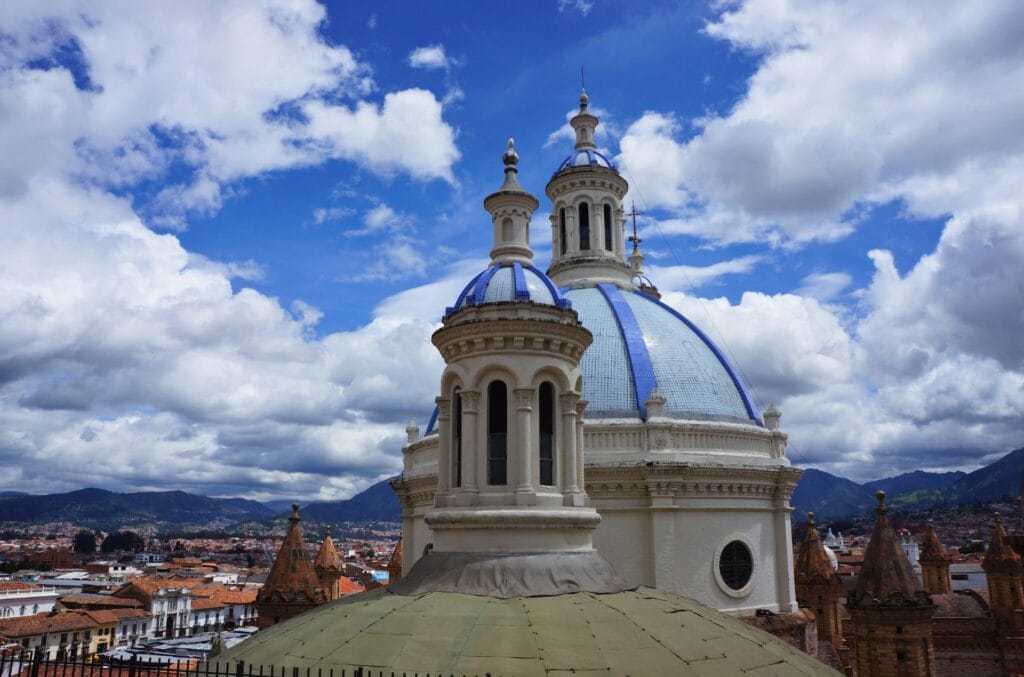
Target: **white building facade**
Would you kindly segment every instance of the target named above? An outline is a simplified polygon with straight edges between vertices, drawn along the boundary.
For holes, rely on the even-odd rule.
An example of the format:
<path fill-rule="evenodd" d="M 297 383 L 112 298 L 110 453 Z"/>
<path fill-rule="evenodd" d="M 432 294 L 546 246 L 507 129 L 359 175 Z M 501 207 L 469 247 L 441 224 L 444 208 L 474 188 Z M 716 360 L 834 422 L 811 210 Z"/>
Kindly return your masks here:
<path fill-rule="evenodd" d="M 518 483 L 517 495 L 524 504 L 591 505 L 601 517 L 592 535 L 598 551 L 627 582 L 681 594 L 718 609 L 743 616 L 761 608 L 781 612 L 795 611 L 789 499 L 801 474 L 786 458 L 786 435 L 779 428 L 780 414 L 773 406 L 760 415 L 739 376 L 722 352 L 694 323 L 664 303 L 643 273 L 638 237 L 627 263 L 623 200 L 629 185 L 593 142 L 598 119 L 590 113 L 584 91 L 579 112 L 571 121 L 577 137 L 575 149 L 557 170 L 545 189 L 551 203 L 552 260 L 545 276 L 526 258 L 530 206 L 522 199 L 486 199 L 496 234 L 491 265 L 470 281 L 445 316 L 471 306 L 485 320 L 491 304 L 520 299 L 571 307 L 594 340 L 582 353 L 576 382 L 552 379 L 557 389 L 555 405 L 544 415 L 534 371 L 538 358 L 556 340 L 568 354 L 577 347 L 570 339 L 523 333 L 495 342 L 466 328 L 461 339 L 438 346 L 449 365 L 433 417 L 422 436 L 414 424 L 407 429 L 403 474 L 393 484 L 403 505 L 403 571 L 444 538 L 425 518 L 436 506 L 488 502 L 496 491 L 495 479 Z M 503 361 L 507 365 L 509 428 L 495 432 L 487 427 L 488 377 L 465 378 L 454 367 L 459 353 L 486 355 L 510 350 L 519 352 Z M 508 477 L 490 477 L 484 468 L 462 466 L 457 491 L 448 472 L 438 479 L 438 465 L 450 468 L 454 458 L 478 458 L 474 451 L 494 444 L 503 434 L 510 449 L 514 440 L 529 438 L 545 449 L 528 467 L 510 466 Z M 577 448 L 583 448 L 582 464 L 567 464 Z"/>
<path fill-rule="evenodd" d="M 47 613 L 52 611 L 58 598 L 63 592 L 52 586 L 39 586 L 31 584 L 11 584 L 0 590 L 0 618 L 7 618 L 29 616 L 40 613 Z"/>

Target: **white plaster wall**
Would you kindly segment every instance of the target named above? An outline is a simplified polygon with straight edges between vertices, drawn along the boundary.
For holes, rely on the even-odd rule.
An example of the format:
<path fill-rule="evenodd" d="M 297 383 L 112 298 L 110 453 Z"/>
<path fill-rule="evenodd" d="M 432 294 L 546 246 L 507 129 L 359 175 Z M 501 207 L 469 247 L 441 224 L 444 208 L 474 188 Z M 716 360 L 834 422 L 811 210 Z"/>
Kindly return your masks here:
<path fill-rule="evenodd" d="M 594 534 L 594 543 L 596 548 L 613 566 L 617 574 L 632 585 L 646 585 L 651 586 L 654 579 L 654 569 L 651 554 L 651 543 L 650 520 L 646 518 L 646 512 L 635 509 L 618 510 L 613 508 L 598 508 L 602 519 Z M 613 559 L 607 553 L 616 553 Z"/>

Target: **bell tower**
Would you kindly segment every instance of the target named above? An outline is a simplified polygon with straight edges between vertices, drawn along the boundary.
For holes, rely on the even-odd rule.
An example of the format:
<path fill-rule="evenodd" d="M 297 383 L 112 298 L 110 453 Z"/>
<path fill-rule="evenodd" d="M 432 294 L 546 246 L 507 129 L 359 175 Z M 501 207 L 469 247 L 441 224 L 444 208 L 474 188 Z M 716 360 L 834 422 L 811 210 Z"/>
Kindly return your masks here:
<path fill-rule="evenodd" d="M 629 185 L 611 161 L 596 148 L 595 131 L 599 123 L 598 117 L 589 112 L 589 98 L 584 88 L 579 98 L 580 110 L 570 121 L 576 135 L 575 150 L 560 166 L 547 185 L 546 193 L 554 206 L 550 218 L 552 229 L 552 256 L 548 274 L 558 287 L 570 287 L 599 283 L 611 283 L 624 288 L 630 288 L 632 271 L 625 258 L 625 221 L 622 201 Z"/>

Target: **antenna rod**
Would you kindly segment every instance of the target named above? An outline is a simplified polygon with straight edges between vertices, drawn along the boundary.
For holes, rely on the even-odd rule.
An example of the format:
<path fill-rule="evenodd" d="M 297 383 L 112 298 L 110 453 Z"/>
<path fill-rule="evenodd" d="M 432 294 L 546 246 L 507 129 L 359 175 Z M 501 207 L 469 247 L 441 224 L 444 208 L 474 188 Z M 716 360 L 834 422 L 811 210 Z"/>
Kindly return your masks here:
<path fill-rule="evenodd" d="M 581 86 L 584 91 L 585 89 L 585 80 L 584 71 L 584 67 L 581 63 Z"/>

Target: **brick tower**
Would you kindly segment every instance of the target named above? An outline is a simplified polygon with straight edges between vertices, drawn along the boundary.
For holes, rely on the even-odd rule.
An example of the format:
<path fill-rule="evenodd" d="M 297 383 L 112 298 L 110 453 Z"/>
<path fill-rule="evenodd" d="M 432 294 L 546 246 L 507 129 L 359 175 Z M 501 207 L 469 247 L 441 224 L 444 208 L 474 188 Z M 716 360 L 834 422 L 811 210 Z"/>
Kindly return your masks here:
<path fill-rule="evenodd" d="M 311 609 L 327 601 L 318 578 L 311 563 L 300 526 L 299 505 L 294 503 L 288 531 L 266 581 L 257 595 L 255 606 L 259 615 L 258 628 L 263 629 Z"/>
<path fill-rule="evenodd" d="M 330 535 L 330 529 L 327 527 L 323 543 L 314 560 L 314 569 L 323 589 L 324 595 L 328 601 L 340 598 L 340 587 L 339 582 L 345 572 Z"/>
<path fill-rule="evenodd" d="M 1000 518 L 997 513 L 990 543 L 982 562 L 982 566 L 987 576 L 990 604 L 997 628 L 998 640 L 1003 658 L 1003 667 L 1006 674 L 1024 674 L 1024 592 L 1022 586 L 1024 567 L 1020 556 L 1009 544 L 1007 534 Z"/>
<path fill-rule="evenodd" d="M 795 581 L 797 601 L 813 610 L 816 615 L 818 641 L 829 641 L 837 649 L 843 645 L 842 624 L 840 612 L 840 604 L 844 589 L 841 581 L 835 571 L 820 539 L 814 521 L 814 513 L 808 513 L 809 520 L 807 533 L 798 552 L 795 565 Z"/>
<path fill-rule="evenodd" d="M 900 675 L 921 676 L 936 674 L 931 622 L 935 607 L 928 593 L 922 589 L 912 568 L 887 517 L 883 491 L 878 491 L 875 526 L 865 554 L 864 562 L 854 590 L 848 595 L 847 607 L 853 619 L 857 670 L 861 677 Z"/>
<path fill-rule="evenodd" d="M 927 532 L 919 554 L 919 561 L 921 568 L 924 587 L 929 594 L 948 594 L 952 592 L 952 584 L 950 574 L 950 564 L 943 548 L 938 539 L 933 526 L 929 524 Z"/>

